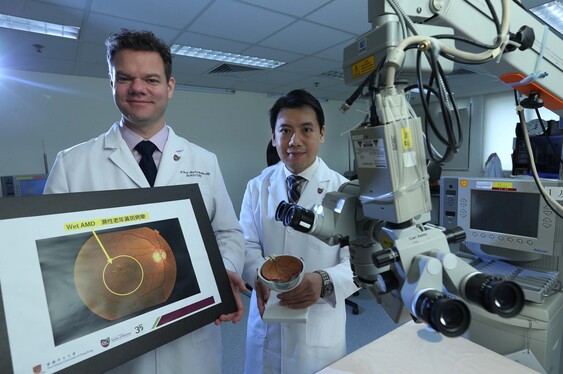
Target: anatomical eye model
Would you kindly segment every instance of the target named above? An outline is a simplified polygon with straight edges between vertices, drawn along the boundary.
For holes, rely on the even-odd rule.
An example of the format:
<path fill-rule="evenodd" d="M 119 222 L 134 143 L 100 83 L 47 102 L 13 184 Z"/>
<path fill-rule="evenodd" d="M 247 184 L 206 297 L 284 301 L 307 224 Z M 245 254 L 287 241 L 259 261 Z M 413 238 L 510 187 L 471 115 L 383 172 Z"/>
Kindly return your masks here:
<path fill-rule="evenodd" d="M 279 256 L 271 256 L 262 267 L 261 270 L 262 276 L 267 280 L 277 282 L 288 282 L 299 276 L 303 269 L 303 264 L 297 257 L 281 255 Z"/>
<path fill-rule="evenodd" d="M 134 229 L 98 234 L 94 231 L 92 236 L 83 245 L 76 259 L 74 270 L 74 278 L 77 291 L 85 305 L 94 313 L 107 320 L 113 320 L 164 302 L 169 298 L 175 284 L 177 272 L 175 257 L 168 243 L 156 230 L 144 227 Z"/>

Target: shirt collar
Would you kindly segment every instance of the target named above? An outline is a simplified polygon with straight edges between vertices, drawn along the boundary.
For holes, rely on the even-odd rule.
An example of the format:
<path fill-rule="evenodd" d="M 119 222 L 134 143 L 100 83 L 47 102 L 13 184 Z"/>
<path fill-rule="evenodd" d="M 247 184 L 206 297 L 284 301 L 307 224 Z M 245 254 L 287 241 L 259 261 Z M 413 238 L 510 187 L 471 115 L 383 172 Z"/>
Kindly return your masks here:
<path fill-rule="evenodd" d="M 120 132 L 129 149 L 133 151 L 134 147 L 142 140 L 149 140 L 155 144 L 160 152 L 162 153 L 169 134 L 169 129 L 167 125 L 163 126 L 163 128 L 149 139 L 145 139 L 133 131 L 123 124 L 123 121 L 121 121 L 120 126 Z"/>
<path fill-rule="evenodd" d="M 313 175 L 314 176 L 318 169 L 320 164 L 318 157 L 316 157 L 315 162 L 301 173 L 297 174 L 298 175 L 308 180 L 312 179 Z M 285 165 L 284 167 L 284 173 L 286 178 L 290 175 L 294 175 Z"/>

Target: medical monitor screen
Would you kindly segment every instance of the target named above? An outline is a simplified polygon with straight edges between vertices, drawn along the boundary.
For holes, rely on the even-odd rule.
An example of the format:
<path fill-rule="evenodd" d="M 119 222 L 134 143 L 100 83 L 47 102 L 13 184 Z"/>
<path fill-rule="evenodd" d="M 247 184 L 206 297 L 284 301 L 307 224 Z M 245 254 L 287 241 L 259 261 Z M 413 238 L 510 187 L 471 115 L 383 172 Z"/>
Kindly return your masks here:
<path fill-rule="evenodd" d="M 21 196 L 27 196 L 42 195 L 44 190 L 47 179 L 42 177 L 42 179 L 37 178 L 37 179 L 20 180 L 20 186 Z"/>
<path fill-rule="evenodd" d="M 24 175 L 4 176 L 0 177 L 0 197 L 14 197 L 29 196 L 42 195 L 47 181 L 47 174 L 36 174 L 32 175 Z"/>
<path fill-rule="evenodd" d="M 538 217 L 537 213 L 539 209 L 540 199 L 540 195 L 532 193 L 519 193 L 504 191 L 476 190 L 471 190 L 471 202 L 470 225 L 472 229 L 537 238 L 538 234 Z"/>

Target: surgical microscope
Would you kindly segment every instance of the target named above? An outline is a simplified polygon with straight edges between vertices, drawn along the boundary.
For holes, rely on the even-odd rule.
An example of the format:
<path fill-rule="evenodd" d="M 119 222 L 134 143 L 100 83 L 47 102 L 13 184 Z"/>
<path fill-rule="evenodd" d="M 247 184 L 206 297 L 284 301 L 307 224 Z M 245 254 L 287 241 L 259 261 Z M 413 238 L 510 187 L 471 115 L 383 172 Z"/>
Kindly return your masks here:
<path fill-rule="evenodd" d="M 560 37 L 516 2 L 508 0 L 491 1 L 461 0 L 369 0 L 368 16 L 373 28 L 344 50 L 345 83 L 358 86 L 340 110 L 346 112 L 360 96 L 368 101 L 369 119 L 349 133 L 357 164 L 357 179 L 343 184 L 338 191 L 327 193 L 322 203 L 310 209 L 285 202 L 279 204 L 275 218 L 282 224 L 311 235 L 329 244 L 348 245 L 355 284 L 370 292 L 396 323 L 411 319 L 425 323 L 446 337 L 463 335 L 471 321 L 468 303 L 503 318 L 515 317 L 522 310 L 524 303 L 523 292 L 519 285 L 502 277 L 481 273 L 451 251 L 449 245 L 465 240 L 465 232 L 460 228 L 447 229 L 428 223 L 422 218 L 432 210 L 426 159 L 429 155 L 439 163 L 449 162 L 463 141 L 455 99 L 448 86 L 446 75 L 457 64 L 480 65 L 526 97 L 517 108 L 520 121 L 525 122 L 522 108 L 528 105 L 542 105 L 561 115 L 563 111 L 562 93 L 563 45 Z M 443 139 L 447 151 L 440 155 L 426 140 L 421 119 L 417 116 L 405 96 L 417 90 L 425 108 L 431 98 L 437 99 L 442 107 L 447 127 Z M 563 215 L 560 204 L 557 209 Z"/>

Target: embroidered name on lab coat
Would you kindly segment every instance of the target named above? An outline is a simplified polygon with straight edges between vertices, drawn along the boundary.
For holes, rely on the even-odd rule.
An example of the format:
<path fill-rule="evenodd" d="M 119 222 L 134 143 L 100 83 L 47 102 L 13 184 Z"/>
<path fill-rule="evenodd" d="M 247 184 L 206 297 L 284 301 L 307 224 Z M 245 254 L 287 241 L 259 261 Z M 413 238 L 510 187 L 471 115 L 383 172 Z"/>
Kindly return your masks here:
<path fill-rule="evenodd" d="M 206 172 L 194 170 L 195 171 L 182 171 L 179 173 L 187 175 L 185 176 L 187 177 L 200 177 L 209 176 L 210 174 L 210 172 Z"/>

